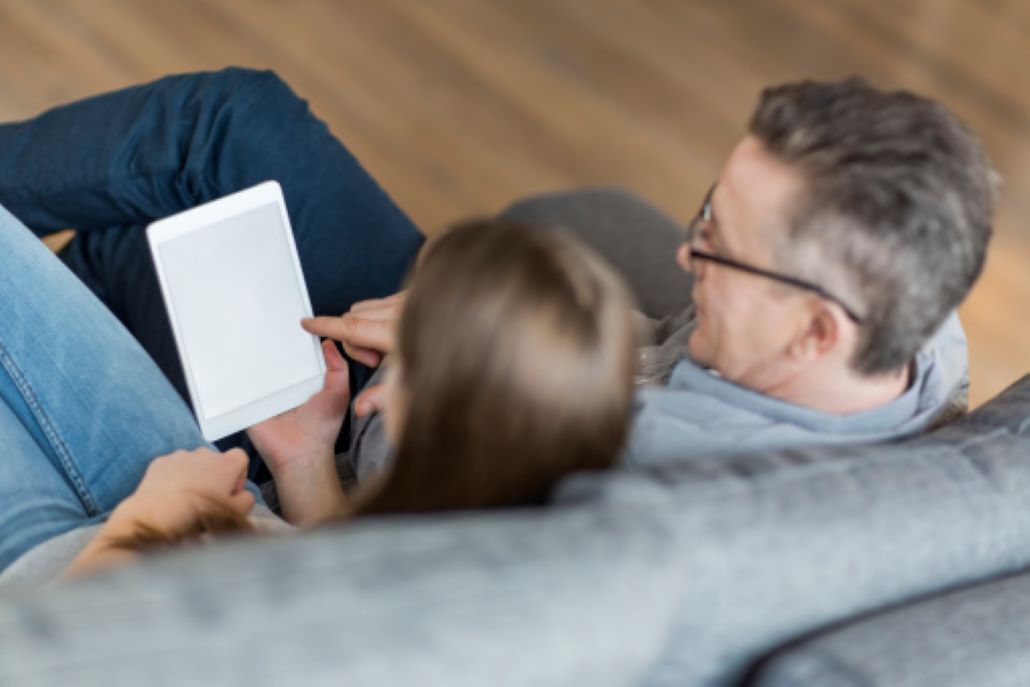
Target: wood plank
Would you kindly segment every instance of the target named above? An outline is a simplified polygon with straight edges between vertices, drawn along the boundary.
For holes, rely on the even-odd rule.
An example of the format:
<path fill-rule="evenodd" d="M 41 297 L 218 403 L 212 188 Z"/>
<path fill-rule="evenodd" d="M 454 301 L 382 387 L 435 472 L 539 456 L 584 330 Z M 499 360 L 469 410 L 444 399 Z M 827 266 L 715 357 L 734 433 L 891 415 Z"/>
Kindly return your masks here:
<path fill-rule="evenodd" d="M 1030 360 L 1030 278 L 1030 91 L 1024 71 L 1030 57 L 1030 5 L 1020 0 L 836 0 L 828 3 L 805 0 L 519 0 L 378 0 L 0 0 L 0 119 L 19 119 L 64 101 L 177 72 L 219 68 L 231 63 L 277 70 L 300 93 L 422 227 L 431 232 L 459 217 L 495 211 L 514 199 L 535 192 L 592 184 L 627 185 L 673 214 L 686 218 L 741 133 L 762 86 L 803 77 L 832 78 L 860 72 L 881 85 L 914 89 L 947 102 L 979 133 L 1005 181 L 997 216 L 997 237 L 984 275 L 962 312 L 970 336 L 974 403 L 986 399 L 1027 371 Z"/>

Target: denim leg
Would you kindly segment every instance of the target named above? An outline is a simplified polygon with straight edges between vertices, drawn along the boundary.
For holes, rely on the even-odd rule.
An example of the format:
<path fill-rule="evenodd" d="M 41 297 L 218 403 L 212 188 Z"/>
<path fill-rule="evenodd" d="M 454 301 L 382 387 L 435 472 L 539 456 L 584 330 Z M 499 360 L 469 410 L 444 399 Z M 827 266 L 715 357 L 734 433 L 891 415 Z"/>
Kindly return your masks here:
<path fill-rule="evenodd" d="M 332 133 L 274 73 L 232 68 L 218 72 L 176 76 L 63 106 L 25 122 L 0 126 L 0 202 L 38 234 L 69 227 L 81 233 L 61 256 L 140 341 L 184 396 L 186 386 L 141 229 L 154 220 L 272 178 L 282 184 L 315 314 L 340 314 L 356 301 L 396 292 L 424 239 L 419 231 Z"/>
<path fill-rule="evenodd" d="M 143 232 L 149 222 L 272 178 L 282 185 L 315 315 L 340 314 L 357 301 L 396 292 L 422 243 L 424 237 L 336 137 L 274 73 L 232 68 L 217 72 L 175 76 L 56 108 L 26 122 L 0 125 L 0 202 L 39 234 L 70 227 L 80 232 L 60 257 L 136 337 L 185 400 L 187 387 Z M 367 380 L 370 370 L 351 362 L 351 387 L 357 391 Z M 241 433 L 217 443 L 222 448 L 241 444 L 254 456 Z M 259 461 L 252 460 L 251 477 L 268 478 Z"/>
<path fill-rule="evenodd" d="M 91 517 L 80 499 L 76 490 L 53 456 L 44 451 L 13 409 L 4 403 L 0 403 L 0 439 L 3 443 L 3 454 L 0 458 L 0 572 L 35 545 L 71 529 L 91 522 Z M 6 399 L 12 392 L 10 378 L 0 372 L 0 391 Z"/>
<path fill-rule="evenodd" d="M 118 503 L 134 490 L 151 458 L 179 449 L 206 445 L 189 410 L 146 353 L 114 317 L 50 251 L 5 209 L 0 209 L 0 392 L 0 570 L 38 543 L 76 527 L 104 518 Z"/>

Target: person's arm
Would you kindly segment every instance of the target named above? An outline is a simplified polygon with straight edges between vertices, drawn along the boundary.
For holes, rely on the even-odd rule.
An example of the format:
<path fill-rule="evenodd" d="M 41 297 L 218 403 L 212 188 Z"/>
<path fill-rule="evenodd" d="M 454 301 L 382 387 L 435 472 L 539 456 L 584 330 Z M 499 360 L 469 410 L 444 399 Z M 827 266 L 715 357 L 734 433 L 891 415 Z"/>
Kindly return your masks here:
<path fill-rule="evenodd" d="M 193 530 L 196 523 L 216 508 L 243 519 L 255 504 L 255 497 L 244 489 L 248 456 L 239 448 L 223 454 L 204 448 L 190 451 L 179 451 L 157 458 L 151 462 L 137 490 L 116 508 L 96 536 L 76 557 L 65 572 L 66 578 L 103 570 L 137 560 L 139 552 L 120 544 L 135 539 L 142 531 L 154 532 L 174 540 Z"/>
<path fill-rule="evenodd" d="M 334 454 L 331 448 L 318 454 L 289 462 L 277 468 L 271 468 L 284 518 L 296 527 L 306 527 L 341 515 L 346 508 L 347 500 L 337 473 Z"/>

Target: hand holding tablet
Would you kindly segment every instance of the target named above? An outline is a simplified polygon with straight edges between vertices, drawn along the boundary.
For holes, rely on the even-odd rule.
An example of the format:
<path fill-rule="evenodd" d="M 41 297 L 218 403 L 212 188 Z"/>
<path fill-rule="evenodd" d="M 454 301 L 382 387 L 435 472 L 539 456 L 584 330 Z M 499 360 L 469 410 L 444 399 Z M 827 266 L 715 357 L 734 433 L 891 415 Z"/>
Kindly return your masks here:
<path fill-rule="evenodd" d="M 198 423 L 206 440 L 219 439 L 300 405 L 322 388 L 326 368 L 318 338 L 302 330 L 300 320 L 313 314 L 280 186 L 275 182 L 268 182 L 150 224 L 147 234 Z"/>

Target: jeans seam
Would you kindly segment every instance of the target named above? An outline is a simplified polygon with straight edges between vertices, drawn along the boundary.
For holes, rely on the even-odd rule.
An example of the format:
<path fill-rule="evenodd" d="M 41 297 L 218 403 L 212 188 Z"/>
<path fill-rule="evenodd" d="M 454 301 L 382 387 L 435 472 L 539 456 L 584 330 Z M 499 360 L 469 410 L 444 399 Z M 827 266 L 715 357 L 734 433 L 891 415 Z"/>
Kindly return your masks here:
<path fill-rule="evenodd" d="M 31 386 L 6 349 L 0 344 L 0 364 L 12 380 L 57 457 L 90 516 L 95 516 L 101 512 L 73 460 L 67 445 L 60 436 L 51 419 L 33 392 Z"/>

